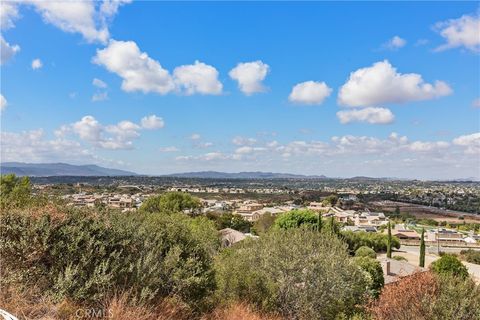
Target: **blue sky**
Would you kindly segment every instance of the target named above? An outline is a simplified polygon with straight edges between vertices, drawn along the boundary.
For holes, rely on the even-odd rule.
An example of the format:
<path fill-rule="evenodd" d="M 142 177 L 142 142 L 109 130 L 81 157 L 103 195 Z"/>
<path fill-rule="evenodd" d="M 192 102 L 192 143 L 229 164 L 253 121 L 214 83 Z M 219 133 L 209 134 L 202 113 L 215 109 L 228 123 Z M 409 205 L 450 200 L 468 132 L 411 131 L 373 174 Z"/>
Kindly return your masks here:
<path fill-rule="evenodd" d="M 43 3 L 33 2 L 2 2 L 1 129 L 2 161 L 92 163 L 150 174 L 205 170 L 230 171 L 274 171 L 346 177 L 360 175 L 427 179 L 480 177 L 480 31 L 479 8 L 476 2 L 418 2 L 394 3 L 372 2 L 243 3 L 209 2 L 203 3 L 133 2 L 124 1 Z"/>

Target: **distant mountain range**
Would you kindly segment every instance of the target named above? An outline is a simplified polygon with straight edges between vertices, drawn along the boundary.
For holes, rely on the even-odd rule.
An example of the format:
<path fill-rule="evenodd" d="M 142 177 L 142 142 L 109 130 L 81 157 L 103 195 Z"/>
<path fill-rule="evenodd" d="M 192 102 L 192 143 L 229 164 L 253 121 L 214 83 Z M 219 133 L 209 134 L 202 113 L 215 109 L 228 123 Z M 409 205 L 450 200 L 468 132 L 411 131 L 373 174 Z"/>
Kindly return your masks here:
<path fill-rule="evenodd" d="M 325 175 L 302 175 L 283 173 L 261 172 L 247 172 L 229 173 L 213 171 L 202 171 L 200 172 L 191 172 L 170 174 L 165 176 L 171 177 L 188 178 L 201 178 L 224 179 L 328 179 Z"/>
<path fill-rule="evenodd" d="M 46 176 L 133 176 L 137 173 L 121 170 L 101 167 L 96 165 L 74 165 L 63 163 L 31 163 L 9 162 L 0 163 L 0 168 L 1 174 L 8 174 L 12 173 L 21 176 L 39 176 L 37 177 Z"/>

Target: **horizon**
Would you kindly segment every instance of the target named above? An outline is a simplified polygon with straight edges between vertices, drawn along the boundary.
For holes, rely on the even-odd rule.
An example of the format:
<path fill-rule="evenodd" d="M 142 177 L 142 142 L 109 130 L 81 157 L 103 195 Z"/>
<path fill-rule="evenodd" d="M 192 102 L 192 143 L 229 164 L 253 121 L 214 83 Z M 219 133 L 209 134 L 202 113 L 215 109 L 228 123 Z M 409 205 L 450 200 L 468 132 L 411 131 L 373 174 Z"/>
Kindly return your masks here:
<path fill-rule="evenodd" d="M 91 164 L 154 176 L 191 172 L 214 171 L 227 173 L 266 172 L 346 178 L 357 177 L 433 180 L 480 179 L 480 7 L 476 2 L 388 3 L 191 3 L 133 2 L 126 0 L 105 5 L 99 2 L 85 1 L 51 6 L 47 3 L 28 4 L 6 1 L 1 2 L 1 162 Z"/>

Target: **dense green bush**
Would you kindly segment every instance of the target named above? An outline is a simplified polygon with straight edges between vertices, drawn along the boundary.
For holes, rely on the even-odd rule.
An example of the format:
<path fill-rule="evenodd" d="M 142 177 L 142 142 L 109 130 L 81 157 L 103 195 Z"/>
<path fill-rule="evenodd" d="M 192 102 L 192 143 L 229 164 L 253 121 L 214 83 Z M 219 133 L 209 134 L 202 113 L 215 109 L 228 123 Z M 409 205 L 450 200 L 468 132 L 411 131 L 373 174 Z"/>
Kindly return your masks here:
<path fill-rule="evenodd" d="M 443 254 L 440 258 L 432 263 L 430 267 L 432 271 L 440 275 L 450 275 L 459 277 L 463 279 L 467 278 L 469 275 L 468 270 L 456 256 L 451 254 Z"/>
<path fill-rule="evenodd" d="M 170 295 L 177 296 L 193 306 L 198 307 L 214 288 L 213 256 L 218 245 L 218 238 L 213 224 L 205 218 L 191 218 L 182 214 L 116 214 L 99 216 L 87 211 L 73 210 L 62 219 L 53 221 L 49 216 L 37 218 L 14 212 L 3 214 L 0 221 L 3 228 L 0 238 L 0 247 L 2 258 L 2 281 L 16 282 L 26 285 L 32 284 L 39 285 L 51 296 L 59 300 L 66 298 L 76 301 L 87 302 L 99 301 L 117 292 L 129 291 L 135 301 L 142 303 Z"/>
<path fill-rule="evenodd" d="M 281 214 L 275 221 L 275 227 L 277 228 L 284 229 L 297 228 L 301 226 L 308 227 L 313 227 L 317 226 L 318 220 L 318 213 L 310 210 L 294 210 Z"/>
<path fill-rule="evenodd" d="M 376 252 L 387 252 L 387 235 L 379 233 L 358 232 L 346 231 L 342 231 L 341 236 L 347 244 L 349 250 L 352 254 L 361 247 L 364 246 L 371 248 Z M 392 237 L 392 247 L 398 249 L 400 248 L 400 243 L 397 237 Z"/>
<path fill-rule="evenodd" d="M 206 216 L 215 223 L 217 229 L 220 230 L 226 228 L 230 228 L 241 232 L 246 233 L 250 232 L 250 230 L 252 223 L 248 221 L 240 215 L 236 214 L 228 213 L 210 213 Z"/>
<path fill-rule="evenodd" d="M 367 257 L 375 259 L 376 257 L 376 252 L 372 249 L 371 248 L 366 246 L 362 246 L 355 251 L 355 256 L 358 257 Z"/>
<path fill-rule="evenodd" d="M 163 213 L 175 213 L 187 211 L 190 213 L 196 213 L 199 208 L 201 207 L 201 203 L 199 199 L 185 192 L 167 192 L 167 193 L 160 195 L 150 197 L 145 200 L 140 208 L 140 211 L 154 213 L 162 212 Z"/>
<path fill-rule="evenodd" d="M 351 315 L 364 300 L 369 281 L 365 273 L 350 260 L 345 245 L 341 240 L 327 232 L 319 232 L 304 227 L 285 230 L 280 229 L 272 230 L 256 240 L 243 241 L 234 248 L 227 249 L 218 257 L 216 265 L 218 290 L 218 296 L 227 301 L 246 301 L 265 311 L 278 312 L 288 319 L 333 319 L 339 314 Z"/>
<path fill-rule="evenodd" d="M 358 266 L 364 271 L 365 271 L 369 280 L 368 288 L 372 296 L 377 297 L 381 291 L 384 285 L 384 279 L 383 270 L 379 261 L 373 258 L 366 256 L 361 256 L 353 258 L 354 263 Z"/>

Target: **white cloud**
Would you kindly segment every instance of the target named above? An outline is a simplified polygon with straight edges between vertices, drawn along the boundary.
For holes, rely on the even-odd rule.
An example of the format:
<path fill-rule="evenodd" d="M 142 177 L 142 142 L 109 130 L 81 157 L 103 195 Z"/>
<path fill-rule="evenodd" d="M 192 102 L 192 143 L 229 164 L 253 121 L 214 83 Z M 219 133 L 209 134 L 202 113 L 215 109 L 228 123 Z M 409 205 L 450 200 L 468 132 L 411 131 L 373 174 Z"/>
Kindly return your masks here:
<path fill-rule="evenodd" d="M 41 60 L 37 58 L 38 59 L 34 59 L 31 64 L 31 68 L 34 70 L 37 70 L 43 67 L 43 64 Z"/>
<path fill-rule="evenodd" d="M 237 64 L 237 66 L 231 70 L 230 69 L 229 75 L 232 79 L 237 81 L 239 88 L 244 94 L 249 95 L 256 93 L 265 91 L 265 88 L 262 82 L 266 77 L 270 69 L 268 65 L 259 60 L 251 62 Z"/>
<path fill-rule="evenodd" d="M 133 148 L 133 140 L 140 138 L 140 130 L 145 129 L 158 129 L 164 124 L 162 118 L 153 115 L 142 118 L 141 125 L 125 120 L 112 125 L 103 125 L 96 120 L 93 116 L 85 116 L 80 120 L 72 124 L 63 126 L 54 133 L 58 137 L 63 137 L 71 132 L 77 135 L 80 139 L 89 143 L 98 148 L 109 149 L 129 149 Z"/>
<path fill-rule="evenodd" d="M 53 25 L 66 32 L 73 33 L 79 33 L 89 42 L 94 42 L 107 43 L 109 36 L 108 23 L 110 18 L 117 13 L 118 7 L 131 1 L 116 1 L 106 0 L 99 6 L 99 2 L 90 0 L 78 1 L 47 1 L 25 0 L 20 3 L 30 4 L 40 13 L 44 21 Z"/>
<path fill-rule="evenodd" d="M 258 141 L 254 138 L 247 138 L 239 136 L 237 136 L 232 139 L 232 143 L 239 146 L 246 145 L 252 145 L 256 143 Z"/>
<path fill-rule="evenodd" d="M 165 124 L 163 119 L 162 118 L 155 115 L 149 115 L 151 116 L 147 116 L 141 119 L 141 124 L 142 128 L 150 130 L 154 130 L 158 129 L 163 128 Z"/>
<path fill-rule="evenodd" d="M 322 104 L 325 99 L 332 93 L 332 89 L 327 86 L 325 82 L 308 81 L 301 83 L 297 84 L 293 87 L 291 92 L 289 96 L 289 101 L 296 103 L 313 105 L 314 104 Z"/>
<path fill-rule="evenodd" d="M 185 90 L 185 95 L 192 95 L 197 93 L 206 95 L 207 94 L 217 95 L 222 93 L 223 84 L 218 79 L 219 72 L 214 67 L 198 61 L 197 61 L 192 65 L 185 65 L 175 68 L 173 72 L 174 80 L 177 85 L 179 91 Z"/>
<path fill-rule="evenodd" d="M 0 65 L 4 64 L 9 60 L 17 53 L 20 51 L 20 47 L 17 45 L 12 45 L 10 44 L 6 41 L 5 40 L 1 34 L 0 37 Z"/>
<path fill-rule="evenodd" d="M 366 122 L 372 124 L 386 124 L 394 122 L 394 115 L 390 110 L 385 108 L 368 107 L 361 109 L 345 110 L 337 112 L 337 116 L 341 123 L 345 124 L 353 122 Z"/>
<path fill-rule="evenodd" d="M 409 146 L 409 149 L 413 151 L 422 152 L 432 151 L 440 149 L 444 149 L 451 145 L 447 142 L 443 141 L 434 142 L 430 142 L 414 141 L 416 142 L 412 142 Z"/>
<path fill-rule="evenodd" d="M 81 146 L 80 142 L 57 138 L 53 140 L 46 139 L 43 129 L 37 129 L 39 130 L 24 131 L 20 133 L 6 132 L 1 132 L 0 140 L 1 148 L 0 147 L 2 161 L 42 162 L 63 161 L 67 162 L 92 161 L 94 157 L 89 150 Z"/>
<path fill-rule="evenodd" d="M 472 103 L 472 106 L 475 108 L 480 108 L 480 98 L 475 99 Z"/>
<path fill-rule="evenodd" d="M 254 148 L 249 146 L 242 146 L 244 147 L 240 147 L 235 150 L 235 153 L 240 154 L 248 154 L 253 152 L 254 150 Z"/>
<path fill-rule="evenodd" d="M 214 67 L 198 61 L 191 65 L 185 65 L 175 68 L 172 76 L 169 71 L 163 68 L 159 62 L 149 57 L 147 53 L 141 51 L 135 42 L 131 41 L 121 41 L 111 40 L 106 48 L 97 50 L 96 56 L 92 59 L 93 63 L 104 66 L 110 72 L 115 73 L 123 79 L 122 85 L 122 89 L 127 92 L 131 92 L 140 91 L 144 93 L 154 92 L 163 95 L 174 92 L 182 93 L 187 95 L 198 94 L 211 94 L 216 95 L 222 93 L 223 85 L 218 79 L 219 73 Z"/>
<path fill-rule="evenodd" d="M 175 85 L 171 76 L 167 70 L 162 68 L 160 63 L 150 58 L 147 53 L 141 52 L 136 43 L 132 41 L 121 41 L 111 40 L 106 48 L 97 51 L 96 55 L 93 59 L 94 63 L 104 66 L 107 70 L 118 75 L 123 79 L 122 86 L 123 90 L 129 92 L 140 91 L 144 93 L 155 92 L 163 95 L 175 90 Z"/>
<path fill-rule="evenodd" d="M 339 104 L 352 107 L 361 106 L 373 106 L 388 103 L 403 103 L 413 101 L 428 100 L 452 94 L 452 90 L 444 81 L 437 81 L 433 84 L 425 83 L 421 75 L 413 73 L 407 74 L 398 73 L 396 69 L 386 60 L 385 61 L 374 63 L 371 67 L 361 68 L 351 73 L 349 79 L 341 88 L 339 92 L 338 99 Z"/>
<path fill-rule="evenodd" d="M 161 152 L 169 153 L 173 152 L 177 152 L 180 151 L 177 147 L 173 146 L 167 146 L 169 147 L 165 147 L 159 148 L 160 153 Z"/>
<path fill-rule="evenodd" d="M 446 41 L 446 43 L 436 48 L 436 51 L 442 51 L 448 49 L 460 47 L 464 47 L 469 50 L 476 52 L 480 52 L 480 16 L 476 15 L 464 15 L 459 18 L 437 23 L 434 27 Z"/>
<path fill-rule="evenodd" d="M 6 99 L 3 95 L 0 94 L 0 111 L 4 111 L 6 108 L 7 107 L 8 103 Z"/>
<path fill-rule="evenodd" d="M 2 30 L 7 29 L 14 27 L 14 21 L 19 18 L 18 8 L 16 4 L 16 3 L 8 1 L 1 1 L 0 4 L 0 27 Z"/>
<path fill-rule="evenodd" d="M 460 146 L 465 147 L 465 152 L 468 154 L 480 154 L 480 132 L 476 133 L 475 133 L 467 135 L 463 135 L 456 138 L 453 141 L 454 144 Z"/>
<path fill-rule="evenodd" d="M 103 81 L 97 78 L 94 78 L 92 82 L 92 86 L 93 85 L 98 88 L 102 88 L 103 89 L 108 87 L 108 85 Z"/>
<path fill-rule="evenodd" d="M 398 50 L 398 49 L 403 47 L 406 45 L 407 41 L 398 36 L 394 36 L 394 37 L 390 39 L 385 43 L 381 46 L 384 48 L 390 50 Z"/>
<path fill-rule="evenodd" d="M 201 135 L 197 133 L 193 133 L 190 137 L 191 140 L 197 140 L 201 139 Z"/>
<path fill-rule="evenodd" d="M 98 102 L 108 100 L 108 93 L 106 92 L 98 92 L 94 94 L 91 99 L 93 103 L 94 102 Z"/>

